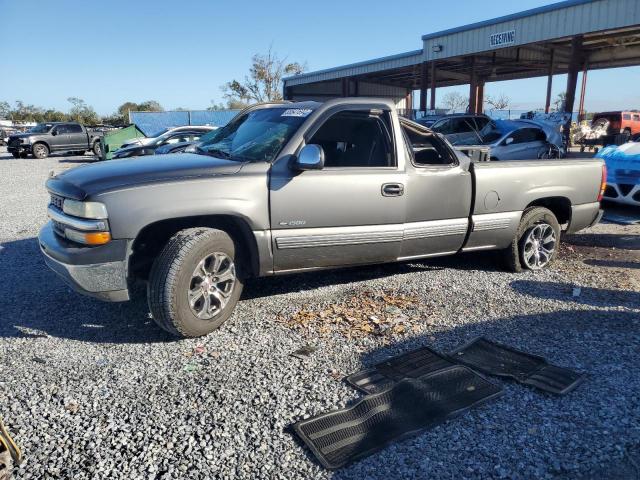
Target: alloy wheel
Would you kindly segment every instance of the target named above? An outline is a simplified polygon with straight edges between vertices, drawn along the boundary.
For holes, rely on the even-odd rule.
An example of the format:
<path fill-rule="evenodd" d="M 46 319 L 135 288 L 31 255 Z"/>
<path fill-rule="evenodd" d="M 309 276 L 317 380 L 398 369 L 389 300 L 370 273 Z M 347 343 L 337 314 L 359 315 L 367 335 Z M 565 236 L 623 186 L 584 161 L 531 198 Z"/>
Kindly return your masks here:
<path fill-rule="evenodd" d="M 227 304 L 233 291 L 236 281 L 236 272 L 234 262 L 227 254 L 220 252 L 215 252 L 208 255 L 199 262 L 192 275 L 188 292 L 188 298 L 190 309 L 195 316 L 204 320 L 210 320 L 219 314 Z"/>
<path fill-rule="evenodd" d="M 532 270 L 539 270 L 545 267 L 551 260 L 556 249 L 557 241 L 555 232 L 549 224 L 545 223 L 538 223 L 529 230 L 526 235 L 523 244 L 523 250 L 522 257 L 526 267 Z"/>

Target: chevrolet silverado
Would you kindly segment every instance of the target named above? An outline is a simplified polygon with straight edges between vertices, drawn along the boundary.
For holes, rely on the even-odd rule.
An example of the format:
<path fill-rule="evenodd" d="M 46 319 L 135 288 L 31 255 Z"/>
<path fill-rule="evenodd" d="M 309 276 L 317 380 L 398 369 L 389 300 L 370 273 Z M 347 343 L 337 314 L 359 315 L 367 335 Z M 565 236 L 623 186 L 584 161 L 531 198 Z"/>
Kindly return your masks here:
<path fill-rule="evenodd" d="M 474 162 L 427 128 L 398 116 L 392 101 L 372 98 L 343 98 L 320 103 L 313 102 L 260 104 L 247 108 L 196 148 L 196 153 L 145 157 L 94 164 L 68 170 L 48 180 L 50 222 L 43 227 L 38 238 L 46 263 L 76 290 L 109 301 L 129 301 L 132 283 L 146 282 L 148 305 L 157 324 L 175 335 L 192 337 L 210 333 L 231 316 L 247 278 L 346 266 L 412 260 L 478 250 L 497 250 L 510 271 L 537 270 L 548 266 L 557 255 L 561 231 L 574 232 L 597 223 L 601 216 L 600 203 L 606 179 L 602 160 L 540 160 L 509 162 Z"/>

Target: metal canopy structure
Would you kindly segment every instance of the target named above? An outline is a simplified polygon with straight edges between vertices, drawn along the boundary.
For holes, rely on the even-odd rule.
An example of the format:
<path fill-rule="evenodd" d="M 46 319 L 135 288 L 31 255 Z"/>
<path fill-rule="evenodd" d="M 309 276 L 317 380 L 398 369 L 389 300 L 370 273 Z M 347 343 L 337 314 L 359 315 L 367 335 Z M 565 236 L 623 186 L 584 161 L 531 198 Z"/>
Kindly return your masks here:
<path fill-rule="evenodd" d="M 565 111 L 573 110 L 578 73 L 583 70 L 583 100 L 587 70 L 640 65 L 640 0 L 568 0 L 514 14 L 422 36 L 423 49 L 343 66 L 294 76 L 284 79 L 284 97 L 290 99 L 325 99 L 330 97 L 377 94 L 394 98 L 399 107 L 412 108 L 412 91 L 420 90 L 420 110 L 435 109 L 437 87 L 469 85 L 469 112 L 482 112 L 484 85 L 488 82 L 548 76 L 546 109 L 549 110 L 552 77 L 556 74 L 568 74 Z"/>

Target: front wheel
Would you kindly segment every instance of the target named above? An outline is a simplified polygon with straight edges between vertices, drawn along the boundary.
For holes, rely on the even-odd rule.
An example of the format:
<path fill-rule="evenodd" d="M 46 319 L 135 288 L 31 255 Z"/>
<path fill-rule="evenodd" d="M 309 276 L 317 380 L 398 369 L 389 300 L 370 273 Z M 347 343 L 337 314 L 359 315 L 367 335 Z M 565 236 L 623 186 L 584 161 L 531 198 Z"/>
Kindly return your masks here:
<path fill-rule="evenodd" d="M 519 272 L 525 269 L 530 270 L 540 270 L 547 267 L 555 260 L 558 251 L 560 236 L 560 226 L 553 212 L 543 207 L 532 207 L 525 210 L 511 245 L 502 252 L 505 265 L 510 271 Z"/>
<path fill-rule="evenodd" d="M 50 152 L 48 146 L 42 143 L 38 143 L 32 146 L 32 153 L 35 158 L 40 159 L 42 159 L 47 158 Z"/>
<path fill-rule="evenodd" d="M 20 156 L 21 156 L 19 152 L 13 152 L 11 153 L 14 159 L 15 158 L 20 158 Z"/>
<path fill-rule="evenodd" d="M 152 266 L 147 292 L 149 306 L 154 319 L 159 326 L 176 336 L 187 337 L 196 337 L 208 334 L 221 326 L 231 315 L 239 299 L 243 286 L 238 270 L 238 257 L 233 239 L 224 231 L 203 227 L 183 230 L 172 237 Z"/>

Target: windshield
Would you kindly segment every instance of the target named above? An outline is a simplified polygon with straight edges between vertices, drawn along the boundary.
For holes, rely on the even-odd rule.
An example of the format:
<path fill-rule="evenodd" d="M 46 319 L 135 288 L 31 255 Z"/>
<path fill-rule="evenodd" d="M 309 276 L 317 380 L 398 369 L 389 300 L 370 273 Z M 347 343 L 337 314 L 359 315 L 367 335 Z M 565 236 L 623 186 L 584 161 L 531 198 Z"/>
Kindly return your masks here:
<path fill-rule="evenodd" d="M 31 133 L 43 133 L 47 132 L 51 129 L 53 125 L 51 124 L 39 124 L 35 126 L 28 130 Z"/>
<path fill-rule="evenodd" d="M 239 161 L 264 162 L 272 162 L 283 146 L 291 137 L 304 121 L 307 116 L 311 113 L 311 109 L 263 108 L 254 110 L 237 117 L 224 127 L 219 129 L 210 137 L 199 145 L 198 153 L 221 157 Z"/>
<path fill-rule="evenodd" d="M 494 121 L 490 121 L 480 130 L 479 135 L 482 140 L 482 145 L 491 144 L 495 142 L 501 138 L 505 134 L 498 127 Z"/>

